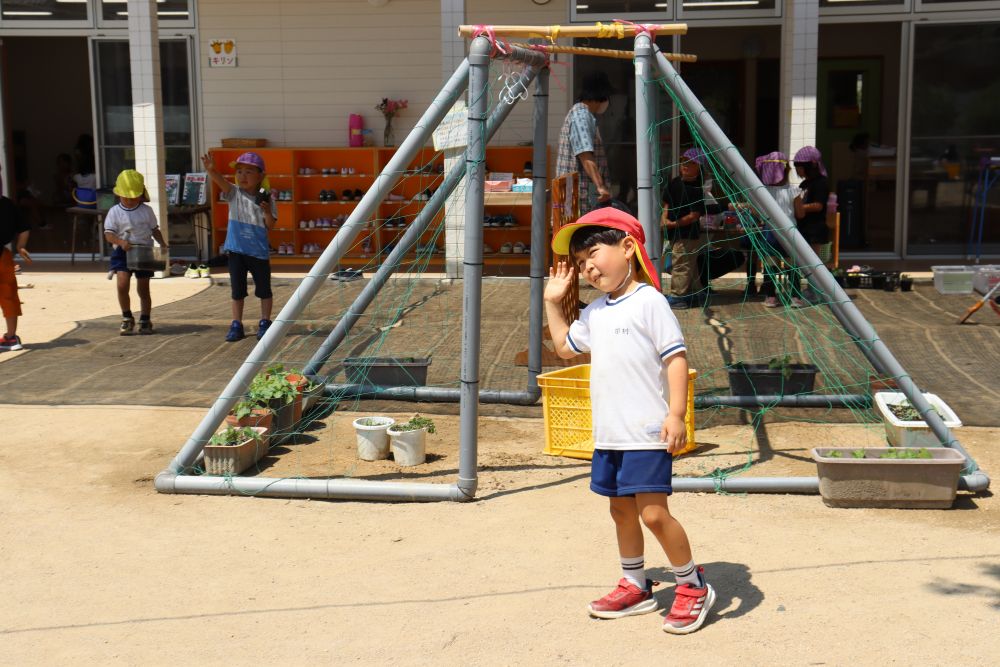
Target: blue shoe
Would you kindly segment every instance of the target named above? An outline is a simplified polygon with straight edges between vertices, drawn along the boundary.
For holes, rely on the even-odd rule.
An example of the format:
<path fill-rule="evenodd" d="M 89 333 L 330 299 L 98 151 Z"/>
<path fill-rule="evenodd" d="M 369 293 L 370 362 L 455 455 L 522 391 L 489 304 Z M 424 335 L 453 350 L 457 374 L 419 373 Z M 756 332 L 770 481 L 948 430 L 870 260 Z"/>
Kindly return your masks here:
<path fill-rule="evenodd" d="M 233 320 L 225 339 L 228 342 L 235 342 L 245 338 L 244 328 L 241 322 L 237 320 Z"/>
<path fill-rule="evenodd" d="M 258 324 L 258 330 L 256 334 L 256 337 L 258 341 L 262 339 L 270 325 L 272 324 L 272 321 L 267 319 L 261 319 Z"/>

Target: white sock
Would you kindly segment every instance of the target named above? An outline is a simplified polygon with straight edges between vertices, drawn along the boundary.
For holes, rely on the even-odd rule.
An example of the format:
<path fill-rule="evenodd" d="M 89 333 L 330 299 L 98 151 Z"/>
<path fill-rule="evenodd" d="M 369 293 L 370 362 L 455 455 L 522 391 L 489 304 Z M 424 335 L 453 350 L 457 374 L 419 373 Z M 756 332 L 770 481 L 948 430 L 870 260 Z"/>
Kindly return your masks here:
<path fill-rule="evenodd" d="M 693 560 L 682 566 L 671 566 L 674 573 L 677 585 L 687 584 L 696 587 L 701 587 L 704 583 L 698 572 L 698 569 Z"/>
<path fill-rule="evenodd" d="M 644 565 L 644 556 L 639 556 L 635 557 L 620 557 L 623 576 L 625 578 L 642 590 L 646 589 L 646 579 Z"/>

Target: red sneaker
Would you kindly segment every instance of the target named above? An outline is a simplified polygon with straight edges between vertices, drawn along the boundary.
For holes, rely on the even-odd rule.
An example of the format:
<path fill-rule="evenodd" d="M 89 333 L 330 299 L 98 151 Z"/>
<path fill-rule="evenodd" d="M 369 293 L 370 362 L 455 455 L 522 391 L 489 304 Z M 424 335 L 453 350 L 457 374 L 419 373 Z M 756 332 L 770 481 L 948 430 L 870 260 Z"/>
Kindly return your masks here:
<path fill-rule="evenodd" d="M 695 587 L 688 584 L 678 585 L 675 590 L 675 599 L 670 611 L 666 617 L 663 626 L 665 632 L 673 634 L 687 634 L 697 631 L 703 624 L 709 611 L 716 601 L 716 595 L 714 589 L 706 582 L 703 587 Z M 703 569 L 699 567 L 697 572 L 702 573 Z"/>
<path fill-rule="evenodd" d="M 622 577 L 615 590 L 598 600 L 591 602 L 588 608 L 590 615 L 598 618 L 612 619 L 652 612 L 658 608 L 658 603 L 652 595 L 652 587 L 658 583 L 647 579 L 646 590 L 640 589 L 627 579 Z"/>

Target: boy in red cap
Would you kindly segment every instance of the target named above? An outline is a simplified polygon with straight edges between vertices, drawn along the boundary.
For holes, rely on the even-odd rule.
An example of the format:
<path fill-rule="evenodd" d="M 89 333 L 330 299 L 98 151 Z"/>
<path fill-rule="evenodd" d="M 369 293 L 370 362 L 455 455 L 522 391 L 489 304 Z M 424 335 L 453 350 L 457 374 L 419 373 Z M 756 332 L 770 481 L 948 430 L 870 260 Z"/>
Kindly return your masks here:
<path fill-rule="evenodd" d="M 659 607 L 645 574 L 642 523 L 651 531 L 666 553 L 677 581 L 675 599 L 662 629 L 671 634 L 688 634 L 700 628 L 716 598 L 713 588 L 705 582 L 702 568 L 695 566 L 687 534 L 667 508 L 671 488 L 672 454 L 684 448 L 688 374 L 685 343 L 677 320 L 661 292 L 657 273 L 645 251 L 643 229 L 635 218 L 614 208 L 600 208 L 559 229 L 551 245 L 556 254 L 567 255 L 588 283 L 606 294 L 587 306 L 573 324 L 566 322 L 559 305 L 576 279 L 573 267 L 562 261 L 552 270 L 544 294 L 548 322 L 556 353 L 567 359 L 586 352 L 591 352 L 590 386 L 593 418 L 594 449 L 590 490 L 608 497 L 617 535 L 623 577 L 613 592 L 589 604 L 590 615 L 600 618 L 615 618 L 652 612 Z"/>

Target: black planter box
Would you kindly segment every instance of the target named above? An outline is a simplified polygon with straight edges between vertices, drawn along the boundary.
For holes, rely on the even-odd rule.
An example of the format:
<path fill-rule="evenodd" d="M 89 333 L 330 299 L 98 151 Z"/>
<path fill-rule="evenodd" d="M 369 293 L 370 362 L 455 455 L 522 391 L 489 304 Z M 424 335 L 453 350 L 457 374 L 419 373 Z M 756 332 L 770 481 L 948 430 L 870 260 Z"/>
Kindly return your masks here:
<path fill-rule="evenodd" d="M 785 368 L 791 370 L 790 375 L 786 378 L 782 369 L 772 369 L 766 364 L 735 364 L 728 369 L 730 389 L 734 396 L 773 395 L 779 396 L 809 393 L 814 389 L 817 367 L 810 364 L 790 364 Z"/>
<path fill-rule="evenodd" d="M 430 358 L 401 357 L 359 357 L 357 358 L 346 358 L 343 363 L 346 375 L 349 382 L 357 384 L 371 384 L 383 386 L 426 386 L 428 365 L 432 362 Z"/>

